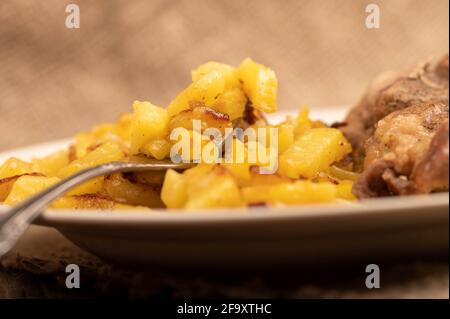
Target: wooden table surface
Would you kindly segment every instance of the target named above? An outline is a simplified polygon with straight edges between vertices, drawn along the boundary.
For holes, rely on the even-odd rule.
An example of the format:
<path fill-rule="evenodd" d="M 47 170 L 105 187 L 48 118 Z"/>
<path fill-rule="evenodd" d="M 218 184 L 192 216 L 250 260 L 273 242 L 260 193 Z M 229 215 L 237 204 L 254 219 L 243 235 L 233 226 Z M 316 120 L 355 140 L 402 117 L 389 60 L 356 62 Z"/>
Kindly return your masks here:
<path fill-rule="evenodd" d="M 242 298 L 268 298 L 272 297 L 285 298 L 449 298 L 449 269 L 447 260 L 430 260 L 426 261 L 408 260 L 381 266 L 381 288 L 369 290 L 365 286 L 365 272 L 360 268 L 348 267 L 337 270 L 333 268 L 314 273 L 291 270 L 287 272 L 281 269 L 258 274 L 254 273 L 243 274 L 221 273 L 208 274 L 192 272 L 183 274 L 153 269 L 132 270 L 107 263 L 73 245 L 54 229 L 38 226 L 32 226 L 12 251 L 0 261 L 0 298 L 76 298 L 109 297 L 137 298 L 170 297 L 190 298 L 195 297 Z M 80 266 L 81 289 L 69 289 L 65 287 L 65 265 L 74 263 Z"/>

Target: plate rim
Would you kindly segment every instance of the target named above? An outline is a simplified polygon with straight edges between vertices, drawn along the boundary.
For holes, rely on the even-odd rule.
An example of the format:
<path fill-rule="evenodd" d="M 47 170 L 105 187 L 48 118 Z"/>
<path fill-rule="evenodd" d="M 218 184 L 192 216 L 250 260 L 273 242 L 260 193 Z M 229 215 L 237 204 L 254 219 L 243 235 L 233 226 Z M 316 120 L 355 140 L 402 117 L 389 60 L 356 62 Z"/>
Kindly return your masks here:
<path fill-rule="evenodd" d="M 423 195 L 413 195 L 401 198 L 393 197 L 362 200 L 361 202 L 346 204 L 316 204 L 276 207 L 254 207 L 238 209 L 234 208 L 227 208 L 196 210 L 167 209 L 131 210 L 89 210 L 58 209 L 46 210 L 34 223 L 48 226 L 73 223 L 80 224 L 100 224 L 105 223 L 113 225 L 126 225 L 139 223 L 144 224 L 171 224 L 234 223 L 281 221 L 304 219 L 327 219 L 331 217 L 362 217 L 391 215 L 395 212 L 409 214 L 409 209 L 422 210 L 425 217 L 429 216 L 431 218 L 429 210 L 434 209 L 441 209 L 443 218 L 449 214 L 443 209 L 449 207 L 449 193 L 438 193 Z M 5 210 L 6 206 L 0 206 L 0 212 Z"/>

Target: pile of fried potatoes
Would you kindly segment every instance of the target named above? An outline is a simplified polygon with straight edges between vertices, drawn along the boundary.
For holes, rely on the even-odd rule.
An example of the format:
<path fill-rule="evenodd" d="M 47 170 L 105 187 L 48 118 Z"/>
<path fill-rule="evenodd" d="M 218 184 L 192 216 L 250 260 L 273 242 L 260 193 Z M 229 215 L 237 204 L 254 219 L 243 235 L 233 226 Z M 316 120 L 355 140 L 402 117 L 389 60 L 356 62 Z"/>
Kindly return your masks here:
<path fill-rule="evenodd" d="M 52 204 L 53 208 L 99 209 L 160 208 L 188 208 L 192 209 L 265 205 L 290 205 L 350 201 L 355 199 L 351 192 L 352 184 L 357 177 L 352 171 L 352 164 L 350 159 L 351 147 L 339 130 L 309 118 L 307 108 L 301 108 L 297 116 L 289 116 L 281 123 L 272 126 L 265 120 L 264 113 L 274 113 L 277 108 L 277 79 L 272 69 L 246 58 L 237 68 L 217 62 L 209 62 L 192 71 L 192 83 L 184 90 L 164 109 L 147 102 L 134 101 L 133 112 L 122 115 L 116 123 L 98 125 L 89 132 L 82 132 L 76 135 L 74 143 L 68 148 L 42 158 L 36 158 L 28 162 L 15 158 L 10 158 L 0 166 L 0 202 L 7 205 L 15 205 L 63 179 L 86 168 L 113 161 L 127 161 L 144 163 L 148 160 L 169 158 L 171 148 L 174 143 L 169 137 L 171 130 L 178 127 L 187 128 L 193 135 L 192 119 L 202 120 L 202 129 L 212 127 L 222 130 L 227 128 L 272 127 L 278 129 L 278 170 L 272 174 L 261 174 L 257 164 L 247 163 L 199 164 L 189 170 L 140 173 L 118 173 L 96 178 L 77 187 Z M 247 149 L 246 142 L 235 139 L 235 146 Z"/>

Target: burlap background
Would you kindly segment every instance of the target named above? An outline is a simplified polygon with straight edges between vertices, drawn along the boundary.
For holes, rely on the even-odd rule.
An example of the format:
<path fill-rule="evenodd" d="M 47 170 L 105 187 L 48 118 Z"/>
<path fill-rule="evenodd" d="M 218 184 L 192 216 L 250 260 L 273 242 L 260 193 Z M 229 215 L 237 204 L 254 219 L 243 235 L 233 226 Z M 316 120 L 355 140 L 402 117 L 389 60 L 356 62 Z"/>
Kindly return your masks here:
<path fill-rule="evenodd" d="M 129 110 L 133 99 L 147 99 L 156 104 L 165 105 L 188 83 L 190 69 L 207 60 L 217 60 L 235 64 L 248 55 L 274 68 L 280 80 L 280 108 L 296 107 L 301 104 L 316 105 L 353 103 L 370 80 L 380 71 L 404 67 L 430 55 L 440 55 L 448 50 L 448 0 L 393 0 L 321 1 L 285 0 L 281 1 L 241 0 L 213 1 L 209 0 L 99 1 L 76 0 L 72 1 L 57 1 L 1 0 L 0 5 L 0 151 L 21 145 L 68 136 L 79 130 L 87 129 L 96 122 L 113 120 L 119 113 Z M 377 30 L 365 28 L 365 6 L 371 2 L 379 4 L 381 9 L 381 28 Z M 81 10 L 81 29 L 65 29 L 65 6 L 71 2 L 78 4 Z"/>

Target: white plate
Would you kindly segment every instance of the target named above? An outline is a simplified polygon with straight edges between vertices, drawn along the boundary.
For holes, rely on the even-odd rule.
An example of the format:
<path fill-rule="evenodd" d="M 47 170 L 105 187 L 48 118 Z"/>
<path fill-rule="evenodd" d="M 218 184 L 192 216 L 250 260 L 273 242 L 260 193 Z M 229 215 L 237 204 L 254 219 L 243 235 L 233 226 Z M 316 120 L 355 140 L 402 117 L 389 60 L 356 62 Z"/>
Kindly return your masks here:
<path fill-rule="evenodd" d="M 281 208 L 254 208 L 234 210 L 182 211 L 159 211 L 149 212 L 49 210 L 43 213 L 37 224 L 54 227 L 77 245 L 101 257 L 117 262 L 139 266 L 148 265 L 179 268 L 197 267 L 234 268 L 271 267 L 277 265 L 317 265 L 332 262 L 351 262 L 358 261 L 375 262 L 390 258 L 440 256 L 448 256 L 448 212 L 449 202 L 448 193 L 429 195 L 376 199 L 350 204 L 311 205 Z M 71 140 L 64 140 L 18 149 L 0 154 L 0 163 L 10 156 L 28 159 L 34 156 L 41 156 L 65 147 Z M 317 108 L 312 113 L 313 118 L 325 119 L 330 122 L 344 118 L 345 108 Z"/>

